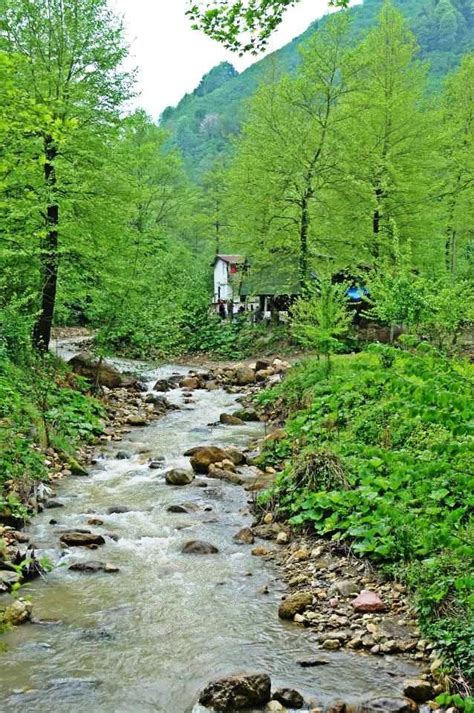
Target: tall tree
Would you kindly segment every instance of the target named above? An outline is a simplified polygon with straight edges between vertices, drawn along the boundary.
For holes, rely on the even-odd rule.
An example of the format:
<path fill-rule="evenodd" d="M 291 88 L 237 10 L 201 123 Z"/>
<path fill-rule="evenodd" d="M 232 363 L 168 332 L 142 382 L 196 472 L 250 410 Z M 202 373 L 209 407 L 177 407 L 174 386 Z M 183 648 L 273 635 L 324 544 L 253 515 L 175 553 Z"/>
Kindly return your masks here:
<path fill-rule="evenodd" d="M 237 159 L 233 169 L 235 192 L 234 207 L 237 225 L 253 224 L 249 231 L 263 247 L 281 249 L 298 259 L 300 283 L 304 283 L 308 277 L 312 255 L 319 249 L 314 240 L 324 211 L 326 193 L 340 179 L 336 147 L 342 139 L 345 114 L 339 110 L 346 95 L 350 92 L 357 72 L 348 52 L 348 18 L 340 15 L 331 18 L 302 51 L 302 62 L 295 77 L 286 76 L 261 88 L 255 99 L 239 145 Z"/>
<path fill-rule="evenodd" d="M 442 178 L 441 193 L 443 212 L 445 243 L 445 258 L 447 270 L 454 275 L 458 269 L 460 247 L 466 249 L 470 241 L 472 246 L 474 235 L 474 53 L 466 56 L 458 70 L 446 81 L 441 108 L 441 134 L 440 138 L 441 154 L 440 174 Z"/>
<path fill-rule="evenodd" d="M 40 261 L 41 279 L 39 312 L 34 329 L 33 340 L 37 348 L 48 349 L 56 299 L 59 265 L 62 252 L 66 249 L 67 219 L 74 200 L 85 198 L 92 185 L 77 185 L 77 174 L 96 162 L 96 154 L 117 123 L 122 102 L 129 94 L 129 77 L 121 71 L 120 66 L 126 54 L 121 25 L 108 8 L 106 0 L 34 0 L 3 0 L 1 46 L 10 55 L 17 55 L 24 60 L 18 82 L 30 90 L 35 103 L 44 108 L 44 121 L 34 137 L 39 140 L 38 163 L 42 170 L 41 201 L 41 217 L 44 225 L 41 232 Z"/>
<path fill-rule="evenodd" d="M 383 259 L 395 260 L 396 240 L 394 236 L 399 235 L 401 241 L 412 240 L 414 249 L 426 245 L 426 240 L 431 238 L 428 206 L 434 136 L 430 112 L 426 109 L 425 88 L 425 67 L 418 61 L 416 42 L 400 12 L 387 0 L 380 14 L 378 24 L 369 33 L 356 52 L 362 69 L 357 86 L 348 101 L 347 109 L 351 119 L 347 127 L 346 170 L 352 179 L 357 200 L 365 213 L 364 231 L 372 260 Z"/>

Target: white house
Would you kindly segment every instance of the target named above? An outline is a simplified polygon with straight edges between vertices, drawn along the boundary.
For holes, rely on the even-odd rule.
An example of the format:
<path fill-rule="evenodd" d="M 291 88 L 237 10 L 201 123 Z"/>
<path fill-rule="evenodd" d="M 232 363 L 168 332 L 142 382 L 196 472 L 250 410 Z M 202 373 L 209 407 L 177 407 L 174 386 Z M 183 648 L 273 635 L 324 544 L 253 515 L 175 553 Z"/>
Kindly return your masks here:
<path fill-rule="evenodd" d="M 244 257 L 240 255 L 228 255 L 218 254 L 215 259 L 214 266 L 214 303 L 217 304 L 221 300 L 227 302 L 240 303 L 239 287 L 236 283 L 238 279 L 238 273 L 242 268 L 245 261 Z"/>

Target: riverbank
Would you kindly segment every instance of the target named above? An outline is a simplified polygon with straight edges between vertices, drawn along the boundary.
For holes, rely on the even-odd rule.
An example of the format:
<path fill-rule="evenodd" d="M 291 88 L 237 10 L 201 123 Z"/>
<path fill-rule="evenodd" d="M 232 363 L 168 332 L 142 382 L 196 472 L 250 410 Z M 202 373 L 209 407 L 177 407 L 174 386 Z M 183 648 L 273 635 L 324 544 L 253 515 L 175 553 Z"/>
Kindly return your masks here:
<path fill-rule="evenodd" d="M 262 509 L 272 511 L 277 519 L 308 530 L 332 543 L 331 548 L 345 555 L 358 555 L 378 569 L 385 582 L 381 591 L 382 601 L 393 587 L 404 587 L 412 603 L 424 641 L 433 640 L 433 659 L 444 659 L 444 672 L 449 673 L 452 690 L 468 697 L 472 689 L 472 648 L 474 619 L 472 608 L 472 568 L 466 563 L 472 563 L 472 510 L 469 461 L 472 450 L 472 437 L 466 417 L 472 405 L 470 390 L 472 366 L 465 362 L 445 359 L 423 344 L 418 351 L 379 347 L 375 351 L 350 358 L 336 358 L 331 372 L 318 362 L 308 360 L 290 374 L 282 385 L 262 394 L 259 401 L 268 419 L 279 429 L 277 441 L 267 443 L 261 462 L 281 470 L 274 490 L 259 500 Z M 342 642 L 380 655 L 400 647 L 396 634 L 383 636 L 379 630 L 362 632 L 355 625 Z M 421 643 L 413 654 L 421 658 Z"/>

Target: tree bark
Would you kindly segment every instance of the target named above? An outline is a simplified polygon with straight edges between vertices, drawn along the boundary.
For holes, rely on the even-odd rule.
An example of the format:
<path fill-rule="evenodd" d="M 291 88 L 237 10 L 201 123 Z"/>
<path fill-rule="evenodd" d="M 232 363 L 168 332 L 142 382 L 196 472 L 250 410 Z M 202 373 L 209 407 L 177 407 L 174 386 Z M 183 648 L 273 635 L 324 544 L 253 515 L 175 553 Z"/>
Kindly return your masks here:
<path fill-rule="evenodd" d="M 300 244 L 299 267 L 299 280 L 301 289 L 303 289 L 308 276 L 308 237 L 310 220 L 309 211 L 309 196 L 306 192 L 302 197 L 301 204 L 300 231 Z"/>
<path fill-rule="evenodd" d="M 380 206 L 380 202 L 383 196 L 383 192 L 381 188 L 377 186 L 374 191 L 376 202 L 376 207 L 373 214 L 373 236 L 374 240 L 371 248 L 371 252 L 374 258 L 378 258 L 380 255 L 380 225 L 381 219 Z"/>
<path fill-rule="evenodd" d="M 57 290 L 58 262 L 58 237 L 59 207 L 55 199 L 56 187 L 57 182 L 55 166 L 55 160 L 57 156 L 57 149 L 51 136 L 45 136 L 44 141 L 44 151 L 45 155 L 44 176 L 45 182 L 49 195 L 49 199 L 46 211 L 46 235 L 41 244 L 41 271 L 42 279 L 40 311 L 33 332 L 33 346 L 40 351 L 47 351 L 49 347 Z"/>

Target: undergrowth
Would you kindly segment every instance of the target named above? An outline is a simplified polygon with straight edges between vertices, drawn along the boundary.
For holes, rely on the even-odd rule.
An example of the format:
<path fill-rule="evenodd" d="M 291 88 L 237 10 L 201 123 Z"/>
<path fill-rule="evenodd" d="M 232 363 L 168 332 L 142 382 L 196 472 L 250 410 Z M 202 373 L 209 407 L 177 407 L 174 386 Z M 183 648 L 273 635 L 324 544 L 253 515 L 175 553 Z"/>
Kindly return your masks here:
<path fill-rule="evenodd" d="M 472 364 L 440 357 L 426 343 L 411 351 L 378 345 L 354 357 L 336 357 L 331 374 L 317 360 L 308 360 L 292 371 L 281 385 L 258 396 L 261 407 L 280 415 L 285 422 L 286 439 L 269 443 L 263 459 L 272 464 L 279 460 L 285 466 L 273 490 L 263 495 L 263 501 L 270 499 L 293 525 L 311 525 L 318 534 L 349 543 L 355 553 L 372 558 L 387 574 L 406 580 L 415 598 L 423 631 L 434 641 L 449 666 L 460 691 L 468 694 L 474 678 L 474 527 L 471 520 L 474 506 Z"/>
<path fill-rule="evenodd" d="M 45 452 L 49 447 L 72 456 L 79 443 L 88 441 L 102 431 L 102 420 L 104 413 L 100 403 L 86 393 L 87 386 L 85 381 L 72 375 L 63 364 L 48 356 L 40 359 L 29 357 L 15 363 L 4 353 L 0 353 L 0 521 L 9 519 L 26 520 L 29 514 L 27 503 L 35 484 L 47 479 L 48 472 L 45 463 Z"/>

